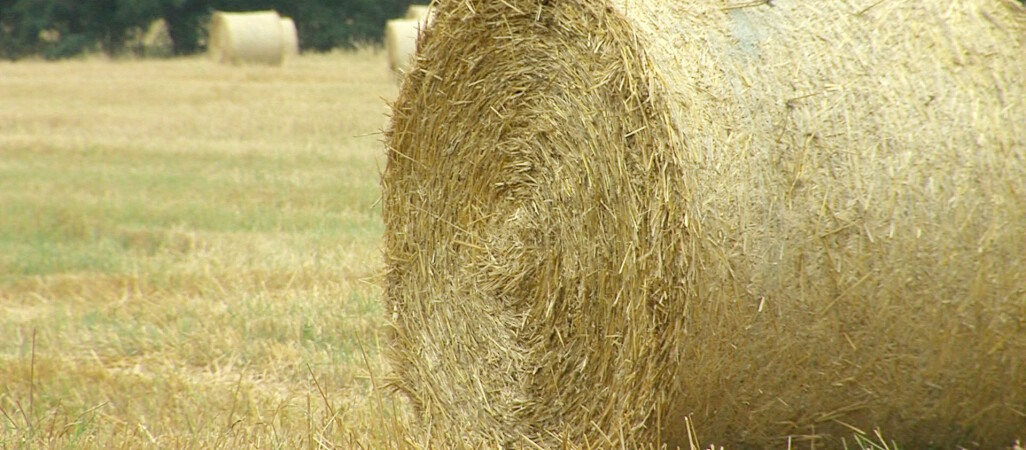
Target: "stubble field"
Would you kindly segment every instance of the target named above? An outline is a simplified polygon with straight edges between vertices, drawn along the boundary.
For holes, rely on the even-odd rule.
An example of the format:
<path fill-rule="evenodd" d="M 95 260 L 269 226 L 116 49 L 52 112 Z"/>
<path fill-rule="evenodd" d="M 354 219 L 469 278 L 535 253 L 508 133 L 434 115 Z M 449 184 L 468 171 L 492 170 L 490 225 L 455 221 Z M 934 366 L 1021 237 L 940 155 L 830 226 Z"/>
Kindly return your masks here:
<path fill-rule="evenodd" d="M 386 320 L 380 306 L 381 234 L 379 179 L 384 159 L 380 132 L 387 120 L 387 103 L 398 91 L 381 53 L 367 51 L 303 56 L 280 68 L 219 66 L 203 58 L 113 61 L 97 58 L 72 61 L 0 63 L 0 350 L 0 448 L 74 447 L 97 448 L 258 447 L 262 448 L 391 447 L 409 422 L 403 404 L 375 388 L 387 383 L 382 351 Z"/>

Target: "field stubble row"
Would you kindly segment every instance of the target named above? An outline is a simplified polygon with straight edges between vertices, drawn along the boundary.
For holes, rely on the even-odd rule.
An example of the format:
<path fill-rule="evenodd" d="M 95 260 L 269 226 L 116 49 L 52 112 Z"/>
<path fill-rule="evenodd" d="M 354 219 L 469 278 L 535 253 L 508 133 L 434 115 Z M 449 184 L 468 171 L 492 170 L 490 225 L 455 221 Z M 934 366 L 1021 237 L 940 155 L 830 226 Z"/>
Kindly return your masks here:
<path fill-rule="evenodd" d="M 373 387 L 384 382 L 384 361 L 379 351 L 384 320 L 379 304 L 381 226 L 378 179 L 383 161 L 379 131 L 386 122 L 387 100 L 395 96 L 395 85 L 379 52 L 363 51 L 299 57 L 282 68 L 221 66 L 204 59 L 112 60 L 97 58 L 59 62 L 0 62 L 0 263 L 0 447 L 292 447 L 386 445 L 408 421 L 402 405 L 377 394 Z"/>

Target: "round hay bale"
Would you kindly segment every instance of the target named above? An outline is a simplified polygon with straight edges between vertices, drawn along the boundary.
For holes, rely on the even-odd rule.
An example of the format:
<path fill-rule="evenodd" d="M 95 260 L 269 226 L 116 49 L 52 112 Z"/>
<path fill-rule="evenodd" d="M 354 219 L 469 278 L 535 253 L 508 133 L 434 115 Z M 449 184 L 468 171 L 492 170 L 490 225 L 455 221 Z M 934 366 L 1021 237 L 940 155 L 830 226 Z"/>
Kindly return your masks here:
<path fill-rule="evenodd" d="M 428 5 L 409 5 L 405 18 L 408 19 L 419 20 L 423 20 L 428 19 L 431 13 L 431 7 Z"/>
<path fill-rule="evenodd" d="M 239 13 L 215 12 L 212 17 L 208 50 L 213 59 L 221 63 L 238 64 L 242 63 L 276 65 L 281 65 L 284 58 L 284 45 L 283 28 L 280 17 L 275 11 L 260 11 Z"/>
<path fill-rule="evenodd" d="M 720 0 L 517 1 L 441 0 L 396 102 L 386 137 L 388 159 L 382 182 L 386 266 L 384 301 L 393 323 L 390 352 L 396 387 L 409 396 L 430 436 L 474 443 L 553 446 L 562 440 L 604 447 L 688 444 L 690 422 L 704 442 L 762 448 L 805 440 L 837 447 L 855 428 L 881 434 L 907 448 L 1005 447 L 1026 429 L 1026 88 L 1024 9 L 1012 0 L 724 2 Z"/>
<path fill-rule="evenodd" d="M 168 57 L 174 54 L 173 45 L 167 25 L 167 22 L 163 19 L 159 19 L 152 22 L 147 28 L 146 32 L 142 35 L 141 42 L 144 56 L 151 57 Z"/>
<path fill-rule="evenodd" d="M 406 72 L 415 56 L 419 31 L 423 26 L 419 20 L 411 19 L 393 19 L 386 22 L 385 41 L 389 67 L 393 72 L 401 74 Z"/>
<path fill-rule="evenodd" d="M 293 19 L 287 17 L 283 17 L 280 22 L 282 30 L 283 46 L 284 58 L 288 58 L 298 56 L 300 52 L 299 42 L 297 29 Z"/>

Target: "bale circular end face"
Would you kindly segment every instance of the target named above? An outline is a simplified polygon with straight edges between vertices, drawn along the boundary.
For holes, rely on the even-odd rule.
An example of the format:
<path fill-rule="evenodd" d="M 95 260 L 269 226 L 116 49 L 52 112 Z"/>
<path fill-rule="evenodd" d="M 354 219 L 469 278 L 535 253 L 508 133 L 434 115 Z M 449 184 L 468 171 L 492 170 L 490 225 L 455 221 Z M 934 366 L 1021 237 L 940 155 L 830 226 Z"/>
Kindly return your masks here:
<path fill-rule="evenodd" d="M 239 13 L 215 12 L 212 17 L 208 50 L 212 58 L 220 63 L 237 64 L 245 63 L 254 64 L 281 65 L 285 55 L 285 37 L 283 33 L 283 26 L 280 16 L 274 11 Z"/>
<path fill-rule="evenodd" d="M 775 446 L 791 437 L 836 444 L 855 427 L 880 432 L 905 446 L 1006 445 L 1026 428 L 1026 142 L 1026 65 L 1022 7 L 1003 0 L 962 0 L 947 3 L 782 1 L 736 8 L 717 0 L 680 3 L 667 0 L 470 2 L 438 1 L 435 22 L 422 38 L 415 69 L 405 78 L 387 134 L 388 162 L 383 178 L 387 276 L 384 299 L 394 324 L 390 353 L 397 387 L 411 398 L 431 436 L 491 443 L 550 446 L 562 440 L 603 445 L 687 442 L 686 417 L 706 443 Z"/>

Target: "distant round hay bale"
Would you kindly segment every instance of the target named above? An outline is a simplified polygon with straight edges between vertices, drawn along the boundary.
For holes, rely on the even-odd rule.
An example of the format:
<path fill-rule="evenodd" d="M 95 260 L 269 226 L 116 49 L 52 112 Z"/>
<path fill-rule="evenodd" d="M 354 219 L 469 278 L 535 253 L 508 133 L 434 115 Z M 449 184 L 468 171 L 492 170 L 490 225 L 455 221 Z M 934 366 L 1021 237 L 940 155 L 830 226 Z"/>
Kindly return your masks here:
<path fill-rule="evenodd" d="M 141 43 L 144 56 L 151 57 L 165 57 L 172 56 L 174 52 L 173 45 L 165 19 L 158 19 L 151 23 L 141 38 Z"/>
<path fill-rule="evenodd" d="M 686 417 L 704 442 L 765 448 L 808 439 L 835 447 L 856 428 L 881 434 L 907 448 L 1007 445 L 1026 428 L 1026 74 L 1024 9 L 1013 0 L 754 2 L 644 0 L 495 2 L 480 0 L 440 0 L 432 27 L 422 37 L 416 67 L 405 79 L 386 136 L 388 159 L 382 182 L 387 274 L 384 299 L 393 324 L 389 354 L 397 388 L 409 395 L 429 434 L 466 442 L 552 446 L 562 439 L 610 448 L 661 442 L 687 445 Z"/>
<path fill-rule="evenodd" d="M 284 57 L 287 58 L 299 55 L 300 49 L 297 29 L 293 19 L 286 17 L 282 17 L 280 22 L 282 30 L 283 46 Z"/>
<path fill-rule="evenodd" d="M 423 26 L 419 20 L 413 19 L 393 19 L 386 22 L 385 41 L 389 67 L 393 72 L 400 73 L 405 73 L 409 68 L 416 53 L 418 33 Z"/>
<path fill-rule="evenodd" d="M 420 20 L 427 19 L 430 15 L 431 11 L 431 7 L 427 5 L 409 5 L 405 18 L 407 19 Z"/>
<path fill-rule="evenodd" d="M 260 11 L 239 13 L 215 12 L 212 17 L 209 42 L 209 52 L 216 61 L 223 63 L 238 64 L 242 63 L 276 65 L 282 65 L 285 53 L 283 27 L 280 16 L 275 11 Z"/>

